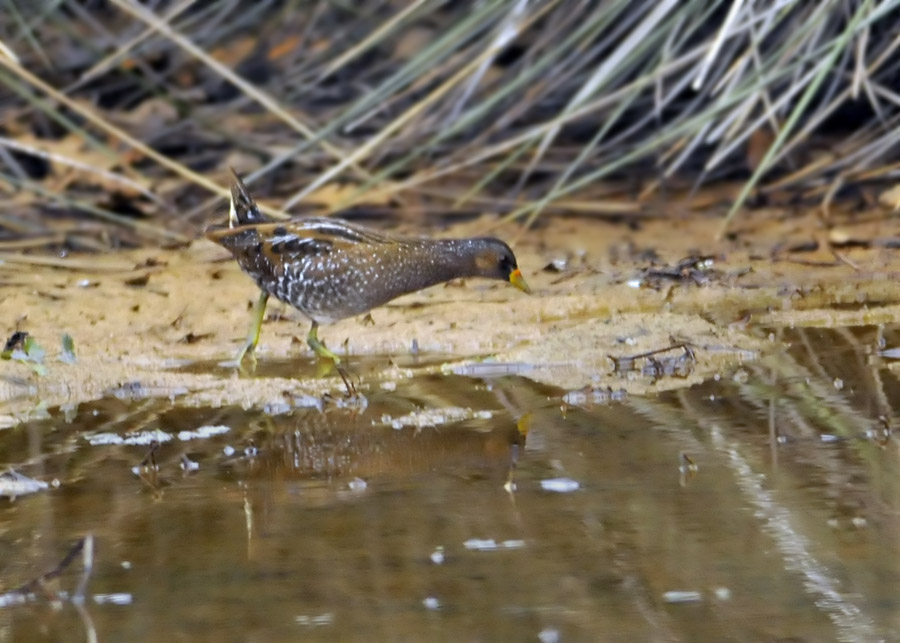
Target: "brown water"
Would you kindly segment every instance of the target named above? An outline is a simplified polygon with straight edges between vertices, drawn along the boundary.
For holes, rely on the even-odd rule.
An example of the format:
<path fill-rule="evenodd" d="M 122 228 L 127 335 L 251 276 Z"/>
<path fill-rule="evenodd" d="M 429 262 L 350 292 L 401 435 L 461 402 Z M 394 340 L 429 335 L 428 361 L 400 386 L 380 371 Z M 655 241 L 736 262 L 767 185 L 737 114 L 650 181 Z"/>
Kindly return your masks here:
<path fill-rule="evenodd" d="M 229 408 L 184 409 L 170 399 L 111 399 L 49 412 L 47 418 L 0 431 L 0 465 L 60 486 L 0 503 L 0 581 L 7 592 L 55 567 L 78 539 L 91 532 L 96 552 L 83 609 L 68 601 L 53 603 L 53 592 L 73 592 L 83 572 L 79 558 L 27 604 L 0 609 L 0 640 L 205 641 L 346 640 L 549 641 L 900 640 L 900 482 L 896 442 L 888 434 L 900 389 L 891 360 L 878 355 L 879 349 L 900 345 L 897 329 L 777 331 L 770 356 L 741 370 L 687 390 L 585 407 L 565 405 L 557 391 L 515 376 L 488 380 L 426 375 L 369 395 L 367 408 L 307 408 L 296 398 L 264 411 Z M 164 438 L 152 455 L 158 470 L 140 464 L 152 447 L 119 441 Z"/>

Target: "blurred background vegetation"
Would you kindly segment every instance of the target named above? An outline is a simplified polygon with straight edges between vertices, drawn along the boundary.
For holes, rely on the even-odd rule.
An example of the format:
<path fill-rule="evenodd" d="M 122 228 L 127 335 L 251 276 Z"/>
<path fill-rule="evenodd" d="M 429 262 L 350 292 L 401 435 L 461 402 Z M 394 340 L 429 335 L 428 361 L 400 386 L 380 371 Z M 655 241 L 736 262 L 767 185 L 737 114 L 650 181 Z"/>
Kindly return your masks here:
<path fill-rule="evenodd" d="M 0 249 L 101 249 L 144 244 L 177 243 L 193 237 L 214 218 L 221 218 L 232 165 L 271 211 L 330 213 L 352 207 L 351 216 L 446 217 L 492 213 L 534 224 L 541 215 L 574 214 L 622 218 L 669 215 L 681 208 L 716 214 L 726 226 L 745 207 L 771 204 L 828 209 L 834 203 L 897 205 L 892 186 L 900 168 L 900 55 L 900 0 L 729 0 L 488 0 L 465 2 L 430 0 L 146 0 L 0 0 Z"/>

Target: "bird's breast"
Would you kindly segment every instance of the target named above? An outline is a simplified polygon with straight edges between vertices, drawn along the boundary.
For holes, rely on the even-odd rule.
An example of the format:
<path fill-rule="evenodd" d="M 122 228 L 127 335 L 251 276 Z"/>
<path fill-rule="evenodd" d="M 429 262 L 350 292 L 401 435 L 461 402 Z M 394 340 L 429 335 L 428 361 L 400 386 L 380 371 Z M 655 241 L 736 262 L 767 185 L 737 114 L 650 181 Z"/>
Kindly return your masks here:
<path fill-rule="evenodd" d="M 240 262 L 245 271 L 269 294 L 295 307 L 308 317 L 322 324 L 363 314 L 400 296 L 458 277 L 462 275 L 451 246 L 441 242 L 424 240 L 405 243 L 377 243 L 335 244 L 325 252 L 305 255 L 285 253 L 277 255 L 270 252 L 247 253 Z"/>

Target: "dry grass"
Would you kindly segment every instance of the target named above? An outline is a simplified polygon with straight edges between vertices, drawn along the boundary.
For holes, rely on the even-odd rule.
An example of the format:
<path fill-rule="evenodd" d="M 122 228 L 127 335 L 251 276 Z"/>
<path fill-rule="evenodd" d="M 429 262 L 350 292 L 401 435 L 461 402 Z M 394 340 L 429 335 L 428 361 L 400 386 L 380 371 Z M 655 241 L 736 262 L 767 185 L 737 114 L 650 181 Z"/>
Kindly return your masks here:
<path fill-rule="evenodd" d="M 785 190 L 826 205 L 853 186 L 894 180 L 900 124 L 896 15 L 900 0 L 787 0 L 763 2 L 513 0 L 474 3 L 298 1 L 137 3 L 133 0 L 12 2 L 0 17 L 0 235 L 6 239 L 62 233 L 68 246 L 87 248 L 178 239 L 193 235 L 225 192 L 229 164 L 263 183 L 257 190 L 280 199 L 269 211 L 336 210 L 360 203 L 400 203 L 407 212 L 489 208 L 531 222 L 543 211 L 573 211 L 564 204 L 579 202 L 578 212 L 633 214 L 635 196 L 649 202 L 674 181 L 696 186 L 723 178 L 745 180 L 722 219 L 727 223 L 751 195 Z M 89 215 L 72 224 L 71 212 Z"/>

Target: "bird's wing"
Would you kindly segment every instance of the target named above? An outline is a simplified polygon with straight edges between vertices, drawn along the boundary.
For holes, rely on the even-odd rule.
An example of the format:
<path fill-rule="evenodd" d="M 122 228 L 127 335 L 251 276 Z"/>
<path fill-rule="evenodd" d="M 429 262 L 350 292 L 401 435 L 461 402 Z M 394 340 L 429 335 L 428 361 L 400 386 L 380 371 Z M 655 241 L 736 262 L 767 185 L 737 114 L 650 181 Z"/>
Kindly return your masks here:
<path fill-rule="evenodd" d="M 326 240 L 338 245 L 345 243 L 356 244 L 377 244 L 396 243 L 405 239 L 403 238 L 340 219 L 318 217 L 295 218 L 284 226 L 289 236 L 294 234 L 298 237 L 311 238 Z"/>
<path fill-rule="evenodd" d="M 289 257 L 294 259 L 327 255 L 335 251 L 343 251 L 368 245 L 380 245 L 396 243 L 409 240 L 336 219 L 311 217 L 296 219 L 282 223 L 271 223 L 246 225 L 229 228 L 215 227 L 207 230 L 206 237 L 234 252 L 251 250 L 274 257 Z"/>

